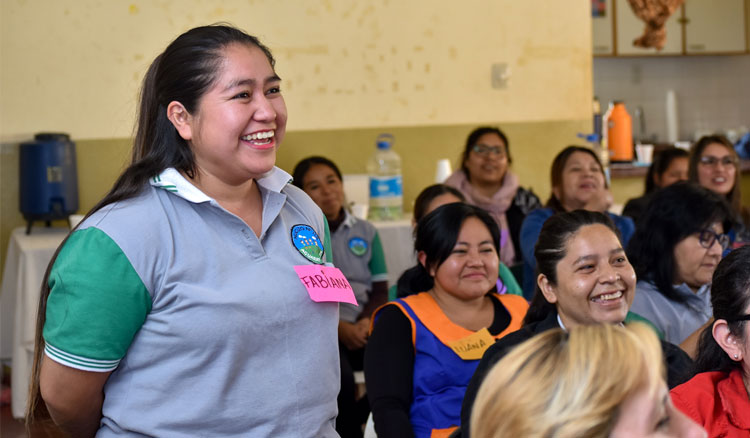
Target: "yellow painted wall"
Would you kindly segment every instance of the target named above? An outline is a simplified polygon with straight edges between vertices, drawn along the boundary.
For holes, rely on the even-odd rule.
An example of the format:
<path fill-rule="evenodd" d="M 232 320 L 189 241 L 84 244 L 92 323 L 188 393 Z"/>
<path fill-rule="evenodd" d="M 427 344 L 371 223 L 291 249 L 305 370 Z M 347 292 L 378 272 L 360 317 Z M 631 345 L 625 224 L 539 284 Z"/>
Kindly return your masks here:
<path fill-rule="evenodd" d="M 640 196 L 644 193 L 644 181 L 645 177 L 629 177 L 625 178 L 616 178 L 612 180 L 610 188 L 613 198 L 616 204 L 624 204 L 629 199 Z"/>
<path fill-rule="evenodd" d="M 410 212 L 414 199 L 422 189 L 433 182 L 437 159 L 449 158 L 455 170 L 466 136 L 476 125 L 433 126 L 373 128 L 357 128 L 342 130 L 294 131 L 287 134 L 277 156 L 277 164 L 290 173 L 298 160 L 313 154 L 327 156 L 334 160 L 344 173 L 365 173 L 365 158 L 374 148 L 375 137 L 382 132 L 391 132 L 395 137 L 394 149 L 402 156 L 404 179 L 404 206 Z M 513 162 L 512 168 L 519 176 L 523 185 L 532 188 L 544 200 L 549 194 L 549 167 L 554 156 L 565 145 L 576 142 L 576 133 L 589 128 L 589 120 L 567 120 L 551 122 L 534 122 L 498 123 L 508 135 Z M 105 194 L 128 161 L 131 141 L 126 139 L 76 140 L 80 212 L 85 213 Z M 0 262 L 4 259 L 9 235 L 13 228 L 25 225 L 19 209 L 18 178 L 18 146 L 14 144 L 0 145 L 0 170 L 2 189 L 0 200 Z"/>
<path fill-rule="evenodd" d="M 290 116 L 288 134 L 278 154 L 278 164 L 289 171 L 298 160 L 310 154 L 326 155 L 336 161 L 345 173 L 364 173 L 364 158 L 373 150 L 375 135 L 386 130 L 396 136 L 395 148 L 404 161 L 405 206 L 408 211 L 417 193 L 433 181 L 436 160 L 449 157 L 455 165 L 468 131 L 481 124 L 499 125 L 509 134 L 515 169 L 524 186 L 530 186 L 544 199 L 548 194 L 548 168 L 553 155 L 565 145 L 577 142 L 575 133 L 589 130 L 592 93 L 589 0 L 552 1 L 548 0 L 473 0 L 462 2 L 443 0 L 378 1 L 332 0 L 291 1 L 269 0 L 109 0 L 1 0 L 0 11 L 0 265 L 4 260 L 10 230 L 24 223 L 18 208 L 18 143 L 42 131 L 66 131 L 77 144 L 81 212 L 87 211 L 107 190 L 128 160 L 138 88 L 148 64 L 171 40 L 189 27 L 226 20 L 260 37 L 274 51 Z M 505 89 L 491 87 L 491 67 L 495 63 L 506 63 L 511 74 Z"/>
<path fill-rule="evenodd" d="M 130 0 L 3 0 L 0 4 L 0 120 L 0 142 L 23 140 L 39 130 L 68 132 L 76 139 L 122 138 L 131 135 L 137 90 L 145 69 L 168 42 L 189 27 L 225 20 L 259 36 L 275 53 L 289 109 L 291 131 L 361 127 L 472 124 L 501 120 L 508 122 L 583 119 L 589 116 L 592 95 L 589 0 L 480 0 L 458 2 L 451 0 L 368 1 L 344 0 L 283 1 L 275 0 Z M 511 75 L 507 89 L 491 88 L 491 64 L 507 63 Z"/>

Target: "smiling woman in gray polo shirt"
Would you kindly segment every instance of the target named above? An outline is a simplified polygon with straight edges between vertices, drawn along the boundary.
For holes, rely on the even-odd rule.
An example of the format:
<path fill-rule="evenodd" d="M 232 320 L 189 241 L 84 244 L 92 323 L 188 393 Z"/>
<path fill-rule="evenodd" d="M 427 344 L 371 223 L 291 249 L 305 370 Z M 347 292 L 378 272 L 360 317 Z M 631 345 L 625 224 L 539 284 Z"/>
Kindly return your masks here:
<path fill-rule="evenodd" d="M 659 330 L 666 341 L 676 344 L 682 344 L 708 321 L 712 312 L 710 301 L 710 284 L 713 273 L 728 245 L 727 233 L 731 225 L 728 205 L 720 197 L 706 189 L 692 183 L 682 182 L 659 190 L 653 196 L 637 225 L 637 229 L 628 247 L 628 255 L 639 279 L 631 311 L 649 320 Z M 694 346 L 691 341 L 680 346 L 690 354 L 694 354 Z"/>
<path fill-rule="evenodd" d="M 289 184 L 290 176 L 274 166 L 277 147 L 285 132 L 286 110 L 270 51 L 255 38 L 233 27 L 217 25 L 195 28 L 179 36 L 151 65 L 144 81 L 132 162 L 109 192 L 70 235 L 49 267 L 40 305 L 29 420 L 41 417 L 43 401 L 53 420 L 74 437 L 152 436 L 167 437 L 223 436 L 308 437 L 337 437 L 334 427 L 339 378 L 336 332 L 339 306 L 334 302 L 314 302 L 295 271 L 296 266 L 331 264 L 328 226 L 319 208 L 301 190 Z"/>

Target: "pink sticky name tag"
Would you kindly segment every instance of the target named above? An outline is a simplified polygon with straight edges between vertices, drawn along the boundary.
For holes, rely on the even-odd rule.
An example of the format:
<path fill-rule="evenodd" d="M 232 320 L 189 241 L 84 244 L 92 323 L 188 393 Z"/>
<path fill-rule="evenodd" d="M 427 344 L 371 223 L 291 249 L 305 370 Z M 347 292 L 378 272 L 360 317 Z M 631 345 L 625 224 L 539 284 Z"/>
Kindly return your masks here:
<path fill-rule="evenodd" d="M 302 283 L 306 288 L 311 299 L 316 302 L 343 302 L 358 305 L 356 301 L 353 289 L 343 274 L 338 268 L 319 265 L 299 265 L 294 268 Z"/>

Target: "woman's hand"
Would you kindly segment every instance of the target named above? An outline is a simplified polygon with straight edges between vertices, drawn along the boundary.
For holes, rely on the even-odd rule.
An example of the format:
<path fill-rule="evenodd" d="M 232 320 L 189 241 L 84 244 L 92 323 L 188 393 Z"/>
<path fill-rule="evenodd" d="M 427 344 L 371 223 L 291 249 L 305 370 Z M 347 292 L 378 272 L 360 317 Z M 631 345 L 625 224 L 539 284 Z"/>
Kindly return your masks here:
<path fill-rule="evenodd" d="M 369 316 L 364 318 L 360 319 L 356 322 L 357 329 L 365 339 L 365 343 L 369 335 L 370 324 L 370 320 Z"/>
<path fill-rule="evenodd" d="M 345 321 L 339 321 L 338 332 L 340 341 L 350 350 L 356 350 L 366 346 L 369 327 L 369 318 L 364 318 L 353 324 Z"/>

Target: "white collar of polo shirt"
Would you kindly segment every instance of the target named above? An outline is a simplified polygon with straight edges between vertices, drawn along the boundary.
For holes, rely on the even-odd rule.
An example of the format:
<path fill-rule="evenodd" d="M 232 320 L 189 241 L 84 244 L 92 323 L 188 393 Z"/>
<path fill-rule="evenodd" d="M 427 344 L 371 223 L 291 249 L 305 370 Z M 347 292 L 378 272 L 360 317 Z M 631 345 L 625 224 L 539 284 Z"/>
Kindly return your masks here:
<path fill-rule="evenodd" d="M 151 185 L 171 192 L 193 203 L 209 202 L 213 200 L 185 178 L 181 173 L 174 168 L 167 168 L 159 175 L 149 179 Z M 274 166 L 267 174 L 257 180 L 258 185 L 264 189 L 276 192 L 280 192 L 287 184 L 291 182 L 291 176 L 286 172 Z"/>

